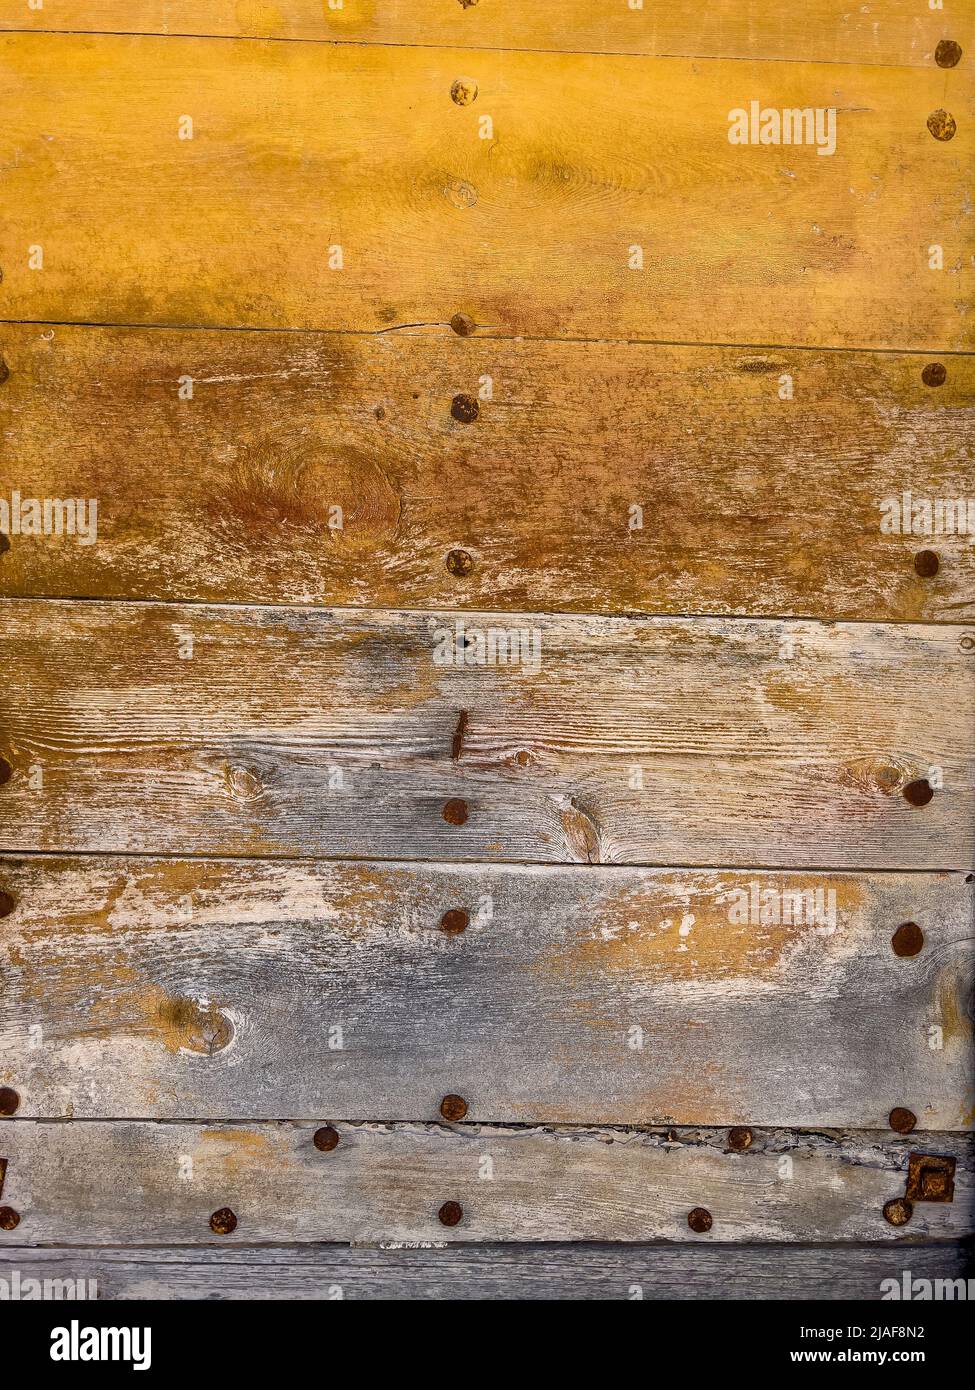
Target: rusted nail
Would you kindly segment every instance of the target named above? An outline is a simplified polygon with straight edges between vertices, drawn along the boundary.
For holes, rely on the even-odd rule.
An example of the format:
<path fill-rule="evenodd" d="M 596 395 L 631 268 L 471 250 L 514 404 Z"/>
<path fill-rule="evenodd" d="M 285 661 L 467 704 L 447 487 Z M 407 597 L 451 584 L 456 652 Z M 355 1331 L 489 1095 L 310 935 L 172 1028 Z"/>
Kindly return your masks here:
<path fill-rule="evenodd" d="M 11 1116 L 15 1114 L 20 1104 L 20 1096 L 12 1087 L 4 1086 L 0 1088 L 0 1116 Z"/>
<path fill-rule="evenodd" d="M 468 1111 L 467 1102 L 461 1097 L 454 1094 L 448 1094 L 441 1100 L 440 1112 L 444 1119 L 452 1123 L 460 1122 L 464 1119 Z"/>
<path fill-rule="evenodd" d="M 470 336 L 475 331 L 476 325 L 472 317 L 462 312 L 458 312 L 451 317 L 450 326 L 455 333 L 460 336 Z"/>
<path fill-rule="evenodd" d="M 938 66 L 945 68 L 955 67 L 962 56 L 961 46 L 954 40 L 941 39 L 938 44 L 935 51 L 935 60 Z"/>
<path fill-rule="evenodd" d="M 936 1202 L 952 1202 L 954 1193 L 954 1176 L 956 1160 L 951 1157 L 915 1153 L 909 1156 L 908 1173 L 905 1196 L 909 1200 Z"/>
<path fill-rule="evenodd" d="M 887 1202 L 883 1208 L 883 1214 L 885 1218 L 891 1225 L 898 1226 L 906 1225 L 910 1221 L 913 1214 L 913 1207 L 911 1202 L 905 1198 L 896 1198 Z"/>
<path fill-rule="evenodd" d="M 460 393 L 453 398 L 450 412 L 453 418 L 462 423 L 470 423 L 477 419 L 479 414 L 479 405 L 476 399 L 466 394 Z"/>
<path fill-rule="evenodd" d="M 922 550 L 915 555 L 914 566 L 918 576 L 925 578 L 932 578 L 939 572 L 940 562 L 937 553 L 930 550 Z"/>
<path fill-rule="evenodd" d="M 209 1223 L 211 1230 L 217 1235 L 228 1235 L 236 1229 L 238 1223 L 236 1215 L 230 1208 L 225 1207 L 217 1210 L 211 1215 Z"/>
<path fill-rule="evenodd" d="M 729 1130 L 728 1143 L 730 1149 L 737 1152 L 741 1152 L 749 1148 L 753 1141 L 753 1133 L 749 1127 L 737 1126 Z"/>
<path fill-rule="evenodd" d="M 11 764 L 4 758 L 0 756 L 0 785 L 4 784 L 10 781 L 13 774 L 13 769 Z"/>
<path fill-rule="evenodd" d="M 438 1212 L 438 1218 L 443 1225 L 450 1227 L 456 1226 L 461 1220 L 463 1216 L 463 1210 L 460 1204 L 455 1201 L 447 1201 L 440 1208 Z"/>
<path fill-rule="evenodd" d="M 380 405 L 375 408 L 374 413 L 375 418 L 379 421 L 385 420 L 386 412 L 384 407 Z"/>
<path fill-rule="evenodd" d="M 464 799 L 452 798 L 445 803 L 442 813 L 443 819 L 449 824 L 456 826 L 464 825 L 468 819 L 469 813 L 468 804 Z"/>
<path fill-rule="evenodd" d="M 693 1232 L 701 1234 L 708 1232 L 712 1228 L 713 1220 L 709 1211 L 701 1207 L 696 1207 L 689 1212 L 687 1218 L 688 1225 Z"/>
<path fill-rule="evenodd" d="M 945 365 L 939 362 L 934 362 L 926 365 L 923 369 L 921 375 L 923 383 L 930 387 L 940 387 L 945 383 L 947 375 Z"/>
<path fill-rule="evenodd" d="M 323 1126 L 315 1131 L 313 1138 L 314 1147 L 323 1152 L 330 1152 L 338 1145 L 340 1137 L 337 1131 L 331 1126 Z"/>
<path fill-rule="evenodd" d="M 19 1224 L 21 1219 L 18 1212 L 9 1206 L 2 1206 L 0 1209 L 0 1230 L 7 1231 L 13 1231 Z"/>
<path fill-rule="evenodd" d="M 441 929 L 447 934 L 461 934 L 467 929 L 469 919 L 467 912 L 462 909 L 450 909 L 443 914 L 440 924 Z"/>
<path fill-rule="evenodd" d="M 913 807 L 922 807 L 926 805 L 932 800 L 934 793 L 930 783 L 925 779 L 918 779 L 907 784 L 903 789 L 903 796 Z"/>
<path fill-rule="evenodd" d="M 454 80 L 450 89 L 450 95 L 453 102 L 461 107 L 473 104 L 476 100 L 478 92 L 477 84 L 472 78 L 462 77 Z"/>
<path fill-rule="evenodd" d="M 924 935 L 920 927 L 915 922 L 907 922 L 900 925 L 893 934 L 891 940 L 892 949 L 898 957 L 911 957 L 917 955 L 924 946 Z"/>
<path fill-rule="evenodd" d="M 530 760 L 530 755 L 528 751 L 524 750 L 520 750 L 515 756 L 515 760 L 518 765 L 522 767 L 527 766 Z"/>
<path fill-rule="evenodd" d="M 942 108 L 931 114 L 927 120 L 927 127 L 934 138 L 940 141 L 950 141 L 956 133 L 957 126 L 954 117 Z"/>
<path fill-rule="evenodd" d="M 461 757 L 463 749 L 463 741 L 466 731 L 468 723 L 468 716 L 467 711 L 463 710 L 459 714 L 457 725 L 453 736 L 451 752 L 452 759 L 456 760 Z"/>
<path fill-rule="evenodd" d="M 463 577 L 469 574 L 474 568 L 474 561 L 469 552 L 459 549 L 452 549 L 447 555 L 445 563 L 448 571 L 456 577 Z"/>
<path fill-rule="evenodd" d="M 960 648 L 964 651 L 970 651 L 975 650 L 975 637 L 966 634 L 961 637 L 959 642 Z"/>
<path fill-rule="evenodd" d="M 916 1115 L 908 1109 L 903 1107 L 895 1107 L 889 1114 L 888 1121 L 891 1129 L 902 1134 L 908 1134 L 916 1127 L 917 1121 Z"/>
<path fill-rule="evenodd" d="M 15 905 L 15 900 L 7 891 L 0 890 L 0 919 L 8 916 L 13 912 Z"/>

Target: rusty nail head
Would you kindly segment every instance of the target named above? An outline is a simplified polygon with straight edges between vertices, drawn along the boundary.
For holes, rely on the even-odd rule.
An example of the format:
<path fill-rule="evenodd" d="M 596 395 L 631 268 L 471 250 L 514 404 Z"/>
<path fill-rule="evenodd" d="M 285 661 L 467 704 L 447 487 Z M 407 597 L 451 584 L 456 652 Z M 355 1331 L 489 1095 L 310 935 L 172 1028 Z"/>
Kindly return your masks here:
<path fill-rule="evenodd" d="M 938 66 L 945 68 L 956 66 L 962 55 L 961 46 L 954 40 L 941 39 L 937 45 L 935 52 L 935 60 Z"/>
<path fill-rule="evenodd" d="M 914 564 L 915 570 L 919 577 L 926 578 L 932 578 L 939 572 L 940 562 L 937 554 L 930 550 L 922 550 L 915 555 Z"/>
<path fill-rule="evenodd" d="M 477 399 L 462 393 L 455 396 L 452 401 L 450 413 L 454 419 L 462 423 L 471 423 L 479 417 L 479 405 Z"/>
<path fill-rule="evenodd" d="M 447 801 L 443 808 L 443 819 L 449 824 L 456 826 L 464 825 L 467 821 L 469 813 L 467 803 L 462 799 L 454 798 Z"/>
<path fill-rule="evenodd" d="M 956 1161 L 952 1157 L 915 1153 L 908 1156 L 908 1176 L 905 1194 L 906 1199 L 935 1202 L 952 1202 L 954 1193 L 954 1176 Z"/>
<path fill-rule="evenodd" d="M 703 1208 L 697 1207 L 689 1212 L 687 1218 L 688 1225 L 693 1232 L 701 1234 L 710 1231 L 713 1221 L 710 1212 Z"/>
<path fill-rule="evenodd" d="M 902 1134 L 907 1134 L 913 1131 L 917 1124 L 917 1117 L 912 1111 L 903 1107 L 895 1107 L 889 1114 L 888 1121 L 891 1129 Z"/>
<path fill-rule="evenodd" d="M 946 368 L 943 363 L 935 362 L 926 365 L 923 369 L 921 375 L 923 383 L 930 387 L 940 387 L 945 383 L 947 376 Z"/>
<path fill-rule="evenodd" d="M 330 1152 L 338 1145 L 340 1137 L 337 1131 L 331 1126 L 325 1126 L 316 1130 L 313 1136 L 314 1147 L 323 1152 Z"/>
<path fill-rule="evenodd" d="M 746 1150 L 750 1147 L 753 1141 L 753 1133 L 750 1128 L 742 1126 L 736 1126 L 729 1131 L 728 1140 L 729 1149 L 738 1152 Z"/>
<path fill-rule="evenodd" d="M 897 1198 L 889 1201 L 884 1205 L 883 1214 L 888 1223 L 895 1226 L 904 1226 L 910 1221 L 913 1214 L 913 1207 L 911 1202 L 905 1198 Z"/>
<path fill-rule="evenodd" d="M 0 1209 L 0 1230 L 11 1231 L 15 1229 L 19 1224 L 21 1219 L 19 1213 L 9 1206 L 2 1206 Z"/>
<path fill-rule="evenodd" d="M 460 336 L 469 336 L 474 332 L 476 325 L 472 317 L 462 312 L 458 312 L 451 317 L 450 326 L 455 333 Z"/>
<path fill-rule="evenodd" d="M 922 929 L 915 922 L 907 922 L 901 924 L 892 935 L 891 943 L 894 954 L 900 957 L 912 957 L 916 955 L 922 950 L 924 943 L 924 937 Z"/>
<path fill-rule="evenodd" d="M 453 1094 L 447 1094 L 441 1102 L 440 1112 L 444 1119 L 452 1123 L 462 1121 L 467 1114 L 468 1108 L 466 1101 L 460 1096 Z"/>
<path fill-rule="evenodd" d="M 4 1086 L 0 1088 L 0 1116 L 13 1116 L 19 1107 L 20 1101 L 19 1094 L 11 1087 Z"/>
<path fill-rule="evenodd" d="M 450 1227 L 456 1226 L 461 1220 L 463 1216 L 463 1210 L 460 1204 L 455 1201 L 447 1201 L 440 1208 L 438 1212 L 438 1218 L 443 1225 Z"/>
<path fill-rule="evenodd" d="M 445 564 L 449 572 L 456 577 L 464 577 L 473 571 L 474 565 L 473 559 L 469 552 L 461 549 L 452 549 L 447 555 Z"/>
<path fill-rule="evenodd" d="M 938 109 L 927 118 L 927 127 L 932 136 L 939 141 L 950 141 L 956 133 L 957 125 L 954 117 L 944 109 Z"/>
<path fill-rule="evenodd" d="M 219 1235 L 227 1235 L 233 1232 L 237 1226 L 237 1217 L 231 1209 L 226 1207 L 217 1210 L 211 1215 L 209 1223 L 212 1231 Z"/>
<path fill-rule="evenodd" d="M 932 799 L 934 794 L 933 789 L 927 779 L 918 779 L 907 784 L 903 789 L 903 796 L 913 807 L 922 807 L 928 804 Z"/>
<path fill-rule="evenodd" d="M 467 929 L 469 919 L 467 912 L 462 909 L 450 909 L 443 914 L 440 925 L 442 930 L 447 934 L 461 934 Z"/>

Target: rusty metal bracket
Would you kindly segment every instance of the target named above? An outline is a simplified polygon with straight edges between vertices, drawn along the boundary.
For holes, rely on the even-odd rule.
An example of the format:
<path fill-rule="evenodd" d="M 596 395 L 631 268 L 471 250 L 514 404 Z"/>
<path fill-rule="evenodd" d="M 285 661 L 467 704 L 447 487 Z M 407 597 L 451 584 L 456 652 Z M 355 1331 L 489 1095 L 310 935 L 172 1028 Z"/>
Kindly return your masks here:
<path fill-rule="evenodd" d="M 911 1153 L 909 1157 L 908 1174 L 905 1195 L 910 1201 L 952 1202 L 954 1193 L 954 1175 L 956 1163 L 955 1158 L 917 1153 Z"/>

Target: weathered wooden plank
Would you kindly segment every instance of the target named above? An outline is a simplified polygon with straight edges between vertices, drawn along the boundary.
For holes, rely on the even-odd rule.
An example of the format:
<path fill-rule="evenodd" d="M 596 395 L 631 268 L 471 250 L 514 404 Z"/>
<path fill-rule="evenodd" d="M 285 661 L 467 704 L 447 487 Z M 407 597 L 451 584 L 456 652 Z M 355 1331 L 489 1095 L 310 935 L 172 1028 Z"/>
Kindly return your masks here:
<path fill-rule="evenodd" d="M 968 444 L 975 431 L 975 358 L 952 358 L 945 383 L 934 391 L 921 380 L 926 359 L 907 355 L 663 347 L 633 344 L 521 343 L 458 336 L 445 324 L 425 337 L 166 331 L 5 325 L 0 334 L 8 376 L 0 386 L 6 508 L 20 516 L 29 498 L 96 499 L 95 538 L 14 534 L 0 560 L 0 592 L 12 594 L 429 607 L 732 613 L 882 620 L 953 620 L 975 611 L 975 552 L 965 518 L 957 534 L 924 534 L 926 501 L 934 531 L 936 499 L 966 499 L 972 490 Z M 452 418 L 451 400 L 490 378 L 492 395 L 471 424 Z M 932 547 L 940 558 L 937 576 L 920 577 L 914 557 Z M 447 556 L 459 547 L 474 561 L 466 575 L 448 571 Z M 900 527 L 905 490 L 916 515 Z M 795 395 L 783 402 L 779 381 L 788 376 Z"/>
<path fill-rule="evenodd" d="M 943 106 L 957 76 L 940 69 L 643 58 L 434 49 L 175 38 L 7 33 L 0 38 L 8 105 L 0 140 L 6 194 L 0 236 L 5 252 L 0 314 L 10 319 L 376 330 L 467 315 L 496 334 L 957 350 L 969 346 L 964 309 L 972 269 L 963 250 L 973 133 L 961 104 L 953 111 L 954 139 L 934 139 L 927 123 Z M 815 109 L 836 114 L 835 150 L 824 125 L 821 145 L 732 145 L 729 116 L 755 102 L 772 110 Z M 478 87 L 476 101 L 457 105 L 450 97 L 461 77 Z M 949 273 L 930 270 L 928 247 L 938 234 Z"/>
<path fill-rule="evenodd" d="M 614 619 L 587 617 L 432 614 L 4 599 L 2 606 L 5 691 L 0 709 L 5 782 L 0 788 L 0 832 L 6 849 L 456 860 L 970 869 L 975 801 L 973 632 L 953 626 L 842 625 L 715 619 Z M 475 665 L 512 656 L 517 639 L 519 662 Z"/>
<path fill-rule="evenodd" d="M 0 1248 L 0 1277 L 25 1298 L 29 1280 L 48 1282 L 50 1296 L 137 1300 L 333 1299 L 476 1300 L 770 1300 L 881 1299 L 892 1294 L 891 1279 L 902 1292 L 919 1280 L 940 1281 L 943 1296 L 964 1297 L 953 1281 L 972 1279 L 971 1249 L 964 1243 L 820 1246 L 809 1245 L 581 1244 L 519 1244 L 386 1248 L 322 1245 L 313 1247 L 98 1249 Z"/>
<path fill-rule="evenodd" d="M 709 56 L 920 65 L 934 63 L 938 40 L 965 41 L 972 31 L 968 5 L 951 5 L 951 13 L 909 0 L 886 0 L 882 5 L 852 6 L 845 0 L 808 0 L 795 11 L 763 0 L 710 0 L 710 4 L 689 10 L 657 5 L 645 0 L 535 0 L 529 5 L 456 0 L 287 0 L 274 4 L 254 0 L 228 5 L 225 0 L 138 0 L 61 0 L 31 11 L 22 0 L 11 0 L 0 15 L 0 28 L 22 30 L 180 34 L 364 43 L 443 45 L 658 55 Z M 948 65 L 955 55 L 942 49 L 937 62 Z"/>
<path fill-rule="evenodd" d="M 973 1188 L 969 1145 L 953 1136 L 926 1136 L 931 1151 L 956 1160 L 952 1202 L 916 1201 L 908 1225 L 891 1225 L 883 1214 L 884 1204 L 904 1196 L 911 1141 L 881 1142 L 877 1135 L 822 1136 L 772 1132 L 746 1153 L 728 1152 L 724 1135 L 693 1134 L 676 1143 L 646 1132 L 513 1130 L 419 1126 L 337 1125 L 338 1145 L 326 1153 L 314 1146 L 314 1124 L 200 1126 L 145 1123 L 38 1122 L 13 1120 L 0 1129 L 9 1166 L 3 1201 L 21 1217 L 14 1231 L 0 1230 L 0 1245 L 70 1244 L 214 1244 L 329 1241 L 668 1240 L 705 1244 L 732 1241 L 954 1241 L 972 1231 Z M 697 1208 L 709 1212 L 712 1224 L 705 1233 L 691 1230 L 687 1216 Z M 447 1202 L 462 1209 L 457 1223 L 445 1225 L 439 1214 Z M 213 1233 L 212 1214 L 231 1213 L 221 1223 L 227 1233 Z"/>
<path fill-rule="evenodd" d="M 895 1106 L 910 1109 L 923 1129 L 970 1128 L 975 1120 L 972 1080 L 972 888 L 963 875 L 836 875 L 461 866 L 35 858 L 0 861 L 6 914 L 0 951 L 4 997 L 0 1081 L 17 1091 L 20 1116 L 434 1120 L 446 1095 L 462 1096 L 472 1120 L 564 1123 L 857 1125 L 882 1130 Z M 897 955 L 891 936 L 908 919 L 924 933 L 919 955 Z M 789 894 L 803 889 L 818 910 L 792 910 Z"/>

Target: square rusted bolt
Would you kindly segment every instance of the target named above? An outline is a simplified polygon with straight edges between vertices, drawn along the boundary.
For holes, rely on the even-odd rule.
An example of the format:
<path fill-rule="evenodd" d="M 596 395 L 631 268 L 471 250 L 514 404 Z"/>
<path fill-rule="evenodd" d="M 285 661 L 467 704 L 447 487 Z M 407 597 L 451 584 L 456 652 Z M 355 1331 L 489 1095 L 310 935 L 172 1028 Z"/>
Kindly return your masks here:
<path fill-rule="evenodd" d="M 956 1162 L 955 1158 L 914 1153 L 909 1156 L 908 1175 L 905 1196 L 912 1201 L 952 1202 L 954 1193 L 954 1174 Z"/>

